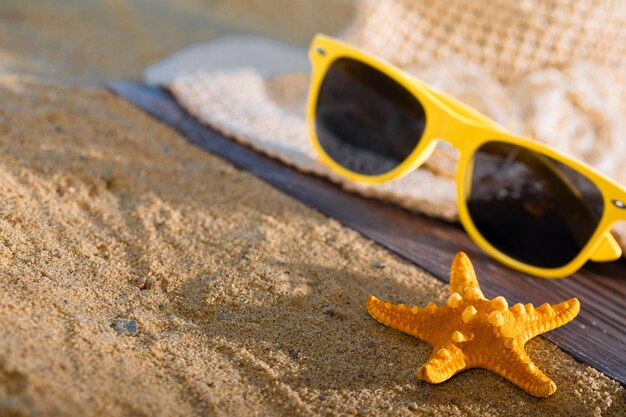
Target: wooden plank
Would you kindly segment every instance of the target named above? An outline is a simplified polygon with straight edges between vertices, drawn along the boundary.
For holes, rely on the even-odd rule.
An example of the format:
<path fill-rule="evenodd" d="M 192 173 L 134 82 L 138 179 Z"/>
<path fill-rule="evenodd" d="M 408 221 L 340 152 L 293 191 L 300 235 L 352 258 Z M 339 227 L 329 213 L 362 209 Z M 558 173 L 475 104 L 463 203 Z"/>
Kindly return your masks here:
<path fill-rule="evenodd" d="M 121 81 L 108 85 L 111 91 L 181 132 L 192 143 L 231 162 L 237 166 L 247 170 L 280 190 L 348 226 L 425 269 L 443 281 L 448 281 L 450 263 L 455 253 L 460 250 L 467 252 L 475 264 L 486 297 L 504 295 L 511 304 L 518 302 L 540 304 L 547 302 L 555 303 L 577 296 L 582 305 L 580 314 L 574 323 L 547 333 L 546 337 L 579 360 L 592 366 L 626 385 L 626 323 L 623 317 L 626 297 L 626 260 L 603 264 L 588 264 L 572 277 L 560 280 L 546 280 L 530 277 L 501 265 L 486 255 L 469 239 L 460 226 L 421 216 L 383 202 L 365 198 L 347 192 L 325 180 L 299 172 L 233 141 L 203 125 L 185 111 L 167 91 L 132 81 Z"/>

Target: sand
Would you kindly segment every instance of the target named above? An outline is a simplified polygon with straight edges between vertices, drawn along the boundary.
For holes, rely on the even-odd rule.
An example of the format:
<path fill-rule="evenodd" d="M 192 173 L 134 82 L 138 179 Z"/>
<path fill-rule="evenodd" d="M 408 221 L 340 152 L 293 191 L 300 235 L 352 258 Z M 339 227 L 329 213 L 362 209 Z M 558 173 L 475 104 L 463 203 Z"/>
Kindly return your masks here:
<path fill-rule="evenodd" d="M 434 277 L 222 160 L 188 145 L 180 135 L 103 90 L 65 84 L 94 85 L 101 78 L 137 75 L 143 62 L 166 47 L 130 24 L 115 28 L 114 38 L 129 41 L 127 50 L 109 49 L 106 57 L 89 50 L 92 37 L 76 33 L 58 53 L 44 49 L 55 39 L 67 39 L 69 29 L 16 0 L 0 5 L 0 336 L 0 416 L 319 415 L 582 415 L 625 415 L 624 390 L 617 382 L 578 362 L 541 337 L 529 342 L 527 349 L 534 362 L 557 383 L 558 390 L 550 399 L 536 399 L 491 372 L 471 369 L 436 387 L 416 380 L 416 371 L 430 353 L 429 345 L 374 322 L 362 306 L 367 295 L 414 304 L 445 301 L 447 288 Z M 72 9 L 41 6 L 42 14 L 79 15 L 78 32 L 107 33 L 113 17 L 101 18 L 122 2 L 110 1 Z M 190 0 L 186 2 L 155 2 L 153 6 L 133 9 L 139 19 L 159 6 L 171 10 L 202 6 Z M 175 36 L 188 43 L 204 29 L 192 23 Z M 61 62 L 65 47 L 78 51 L 75 63 Z"/>

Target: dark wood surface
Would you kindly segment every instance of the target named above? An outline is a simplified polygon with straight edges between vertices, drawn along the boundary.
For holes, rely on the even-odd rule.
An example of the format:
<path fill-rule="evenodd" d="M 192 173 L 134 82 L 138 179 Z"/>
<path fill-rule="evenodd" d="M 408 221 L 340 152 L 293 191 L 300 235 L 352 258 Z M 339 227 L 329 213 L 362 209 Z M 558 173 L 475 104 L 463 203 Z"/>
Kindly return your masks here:
<path fill-rule="evenodd" d="M 626 260 L 603 264 L 589 263 L 575 275 L 561 280 L 549 280 L 533 278 L 503 266 L 489 257 L 470 240 L 460 226 L 419 215 L 380 201 L 365 198 L 344 191 L 339 187 L 322 179 L 299 172 L 233 141 L 203 125 L 185 111 L 167 91 L 132 81 L 119 81 L 108 86 L 111 91 L 181 132 L 190 142 L 207 151 L 220 156 L 241 168 L 246 169 L 275 187 L 384 246 L 425 269 L 447 283 L 451 260 L 457 251 L 463 250 L 468 253 L 476 268 L 483 291 L 489 299 L 501 294 L 512 304 L 519 302 L 539 305 L 545 302 L 556 303 L 574 297 L 581 301 L 581 312 L 575 321 L 548 333 L 544 336 L 581 361 L 590 365 L 626 385 L 626 322 L 624 315 L 626 296 Z"/>

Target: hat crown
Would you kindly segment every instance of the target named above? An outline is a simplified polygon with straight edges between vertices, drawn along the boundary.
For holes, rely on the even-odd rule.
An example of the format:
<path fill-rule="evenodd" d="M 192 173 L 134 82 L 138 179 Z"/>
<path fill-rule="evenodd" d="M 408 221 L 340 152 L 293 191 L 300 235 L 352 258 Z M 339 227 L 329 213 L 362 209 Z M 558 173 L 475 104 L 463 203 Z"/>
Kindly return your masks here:
<path fill-rule="evenodd" d="M 455 58 L 481 65 L 504 83 L 516 80 L 530 72 L 547 67 L 564 67 L 579 61 L 590 62 L 617 72 L 626 70 L 626 2 L 615 0 L 576 0 L 572 1 L 544 0 L 500 0 L 496 1 L 478 0 L 364 0 L 359 4 L 355 21 L 346 33 L 346 39 L 365 50 L 402 67 Z"/>

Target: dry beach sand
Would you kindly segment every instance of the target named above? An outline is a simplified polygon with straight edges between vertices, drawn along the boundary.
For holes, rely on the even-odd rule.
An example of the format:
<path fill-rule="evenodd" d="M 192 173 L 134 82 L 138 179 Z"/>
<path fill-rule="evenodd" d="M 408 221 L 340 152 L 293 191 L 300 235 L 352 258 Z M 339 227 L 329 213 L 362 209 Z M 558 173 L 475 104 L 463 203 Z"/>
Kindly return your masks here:
<path fill-rule="evenodd" d="M 225 28 L 237 15 L 226 2 L 162 1 L 44 2 L 6 1 L 0 8 L 0 416 L 313 415 L 610 415 L 625 415 L 624 388 L 595 370 L 579 363 L 540 337 L 527 344 L 530 357 L 557 383 L 558 391 L 546 400 L 535 399 L 489 371 L 471 370 L 435 387 L 415 379 L 417 369 L 430 353 L 430 346 L 378 324 L 368 316 L 362 303 L 368 295 L 415 304 L 444 300 L 448 288 L 427 273 L 223 161 L 189 146 L 181 136 L 105 91 L 67 84 L 94 85 L 97 81 L 139 74 L 142 65 L 180 45 L 217 34 L 199 18 L 205 14 Z M 269 34 L 291 36 L 288 29 L 257 17 L 245 24 Z M 167 19 L 160 12 L 171 12 L 173 21 L 158 30 L 144 22 L 150 19 Z M 262 2 L 242 1 L 241 9 L 258 10 Z M 173 26 L 189 14 L 200 16 L 189 25 Z M 101 53 L 92 48 L 109 32 Z M 173 40 L 160 42 L 174 28 Z"/>

